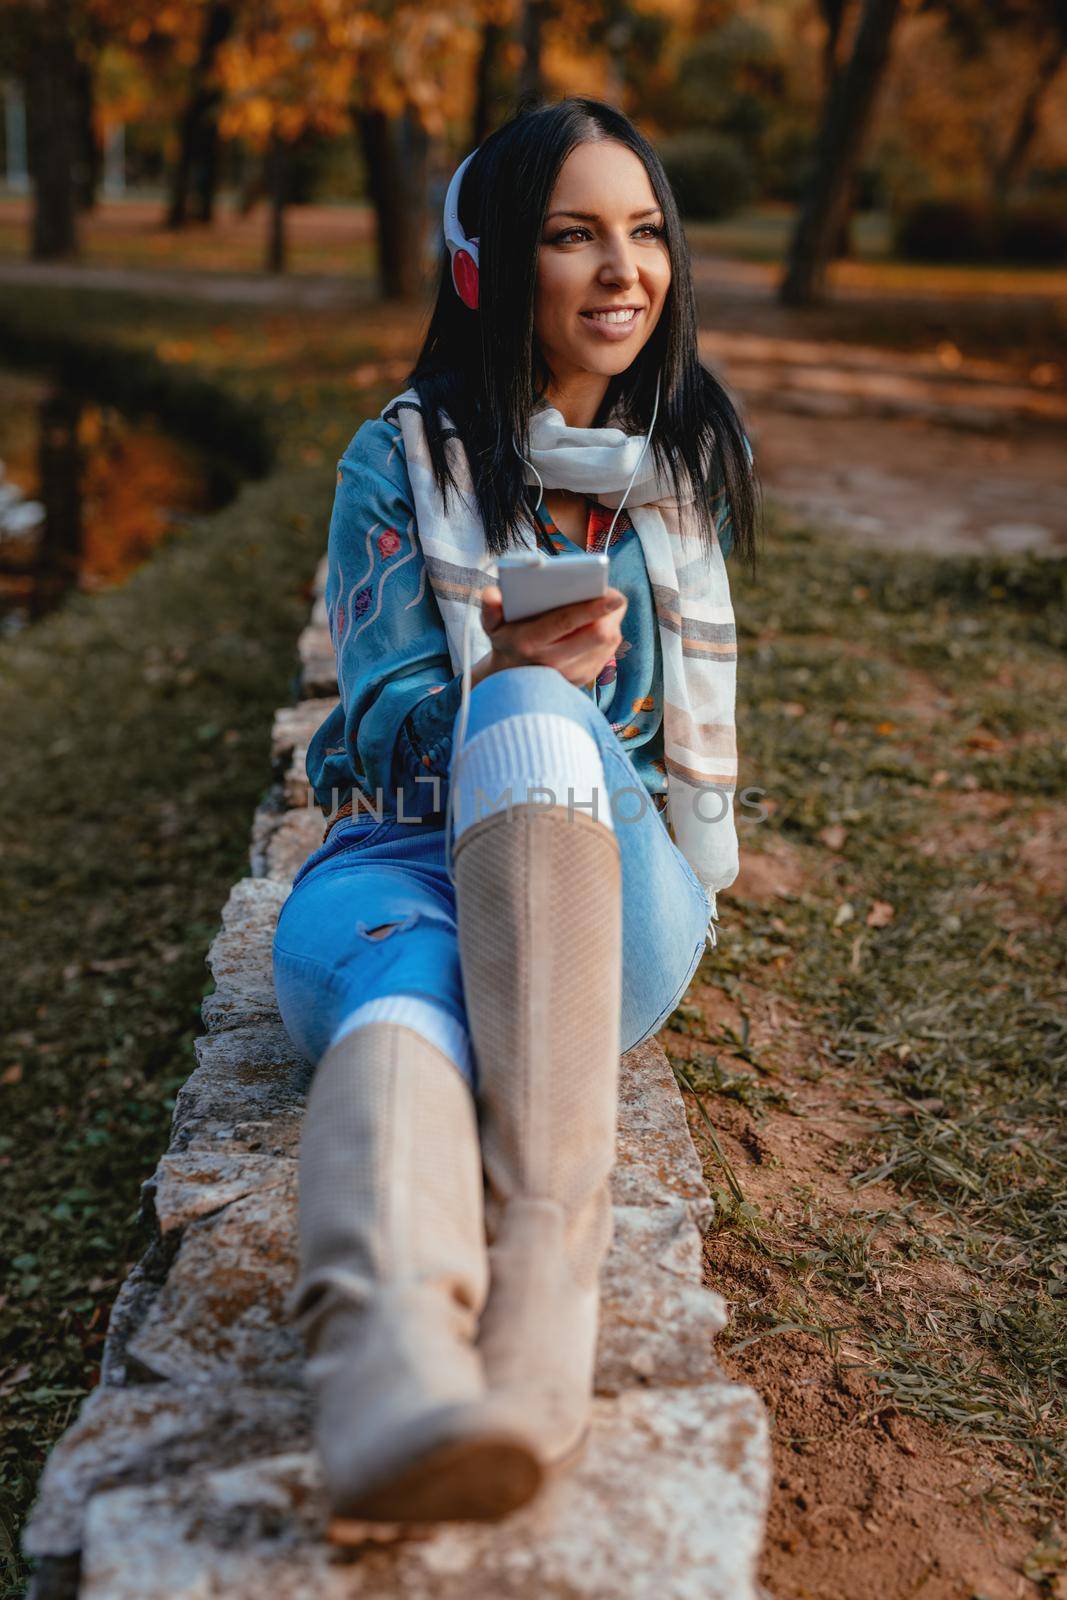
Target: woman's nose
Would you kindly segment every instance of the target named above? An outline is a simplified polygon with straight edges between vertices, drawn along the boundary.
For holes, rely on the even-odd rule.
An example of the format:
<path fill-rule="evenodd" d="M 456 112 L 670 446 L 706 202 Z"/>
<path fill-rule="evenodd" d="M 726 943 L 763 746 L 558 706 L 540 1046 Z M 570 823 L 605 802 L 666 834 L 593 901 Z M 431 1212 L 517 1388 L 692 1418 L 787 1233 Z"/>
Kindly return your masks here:
<path fill-rule="evenodd" d="M 601 268 L 601 277 L 607 276 L 610 281 L 627 284 L 637 281 L 639 273 L 636 259 L 629 245 L 623 244 L 608 249 L 606 261 Z"/>

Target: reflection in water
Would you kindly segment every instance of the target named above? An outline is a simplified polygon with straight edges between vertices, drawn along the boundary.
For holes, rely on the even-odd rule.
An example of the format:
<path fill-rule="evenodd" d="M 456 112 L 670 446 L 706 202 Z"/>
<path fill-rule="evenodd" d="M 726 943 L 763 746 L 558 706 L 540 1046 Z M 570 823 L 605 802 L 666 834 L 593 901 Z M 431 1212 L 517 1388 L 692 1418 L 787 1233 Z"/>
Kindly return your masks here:
<path fill-rule="evenodd" d="M 53 389 L 42 398 L 39 409 L 39 495 L 44 508 L 44 521 L 38 537 L 28 604 L 29 620 L 35 620 L 55 607 L 69 589 L 76 584 L 82 560 L 83 525 L 82 514 L 82 458 L 78 429 L 85 403 L 67 393 Z"/>
<path fill-rule="evenodd" d="M 0 373 L 0 629 L 13 633 L 56 608 L 71 589 L 94 590 L 121 582 L 154 548 L 178 516 L 214 509 L 226 497 L 209 466 L 147 422 L 133 422 L 117 411 L 44 381 Z"/>

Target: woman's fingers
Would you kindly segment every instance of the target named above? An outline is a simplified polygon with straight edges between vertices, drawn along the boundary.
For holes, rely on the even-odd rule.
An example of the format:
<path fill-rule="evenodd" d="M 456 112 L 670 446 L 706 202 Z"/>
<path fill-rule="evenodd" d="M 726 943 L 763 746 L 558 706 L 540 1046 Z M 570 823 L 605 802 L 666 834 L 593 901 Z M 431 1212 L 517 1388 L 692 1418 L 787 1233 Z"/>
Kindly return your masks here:
<path fill-rule="evenodd" d="M 629 603 L 621 591 L 610 588 L 593 600 L 572 603 L 511 624 L 503 620 L 502 595 L 498 585 L 490 584 L 481 591 L 482 621 L 499 661 L 510 665 L 537 664 L 551 665 L 574 682 L 588 682 L 611 656 L 619 640 L 621 622 Z"/>
<path fill-rule="evenodd" d="M 590 601 L 578 602 L 551 610 L 529 620 L 527 638 L 538 645 L 551 645 L 613 613 L 620 613 L 614 621 L 619 622 L 627 606 L 627 599 L 620 591 L 609 588 L 604 595 Z"/>
<path fill-rule="evenodd" d="M 553 644 L 539 648 L 538 657 L 544 664 L 553 666 L 572 682 L 583 684 L 589 682 L 613 656 L 618 647 L 621 637 L 620 623 L 627 603 L 623 597 L 622 605 L 611 612 L 555 640 Z"/>
<path fill-rule="evenodd" d="M 503 623 L 502 595 L 499 586 L 490 583 L 481 592 L 482 612 L 482 625 L 485 632 L 491 634 Z"/>

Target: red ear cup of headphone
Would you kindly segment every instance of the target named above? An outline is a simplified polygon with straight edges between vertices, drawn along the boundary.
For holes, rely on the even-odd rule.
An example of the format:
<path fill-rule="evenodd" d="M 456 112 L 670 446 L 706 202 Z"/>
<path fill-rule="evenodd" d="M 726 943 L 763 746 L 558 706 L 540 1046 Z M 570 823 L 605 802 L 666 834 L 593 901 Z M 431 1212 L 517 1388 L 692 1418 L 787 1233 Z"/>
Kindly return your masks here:
<path fill-rule="evenodd" d="M 461 249 L 456 251 L 452 263 L 452 276 L 457 293 L 465 305 L 472 310 L 478 308 L 478 294 L 479 274 L 477 266 L 468 252 Z"/>

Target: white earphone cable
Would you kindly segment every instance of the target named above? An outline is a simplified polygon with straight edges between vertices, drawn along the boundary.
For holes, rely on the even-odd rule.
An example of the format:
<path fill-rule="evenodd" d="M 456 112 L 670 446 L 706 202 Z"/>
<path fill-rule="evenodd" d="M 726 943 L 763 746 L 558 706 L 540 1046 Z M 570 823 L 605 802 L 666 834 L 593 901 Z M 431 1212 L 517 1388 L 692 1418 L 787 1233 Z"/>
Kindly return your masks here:
<path fill-rule="evenodd" d="M 652 416 L 644 443 L 621 501 L 612 520 L 603 548 L 606 553 L 610 545 L 616 523 L 632 487 L 639 469 L 650 444 L 658 410 L 661 376 L 657 374 L 656 390 Z M 599 709 L 598 685 L 594 679 L 594 702 Z"/>

